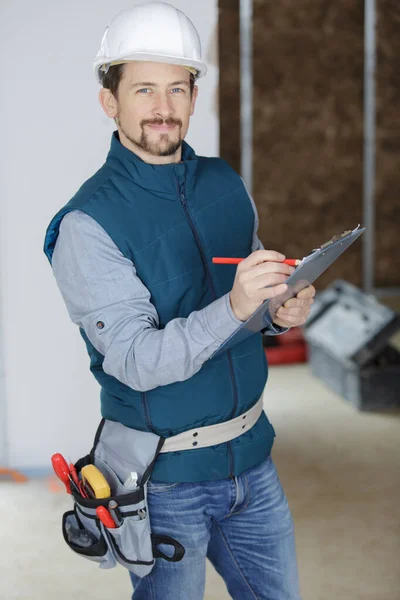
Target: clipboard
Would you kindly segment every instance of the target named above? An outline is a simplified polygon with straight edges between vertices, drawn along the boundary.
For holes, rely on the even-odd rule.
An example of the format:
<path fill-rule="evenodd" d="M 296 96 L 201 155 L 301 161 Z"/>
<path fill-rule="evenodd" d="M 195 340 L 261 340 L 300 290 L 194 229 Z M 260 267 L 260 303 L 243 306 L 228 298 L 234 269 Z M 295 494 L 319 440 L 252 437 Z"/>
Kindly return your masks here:
<path fill-rule="evenodd" d="M 359 226 L 353 230 L 349 230 L 334 236 L 327 242 L 311 252 L 308 256 L 304 257 L 293 273 L 288 278 L 285 282 L 289 288 L 282 294 L 273 298 L 265 300 L 250 318 L 246 321 L 210 356 L 209 360 L 226 351 L 272 324 L 280 307 L 288 300 L 294 297 L 303 289 L 310 285 L 357 239 L 364 233 L 365 228 Z"/>

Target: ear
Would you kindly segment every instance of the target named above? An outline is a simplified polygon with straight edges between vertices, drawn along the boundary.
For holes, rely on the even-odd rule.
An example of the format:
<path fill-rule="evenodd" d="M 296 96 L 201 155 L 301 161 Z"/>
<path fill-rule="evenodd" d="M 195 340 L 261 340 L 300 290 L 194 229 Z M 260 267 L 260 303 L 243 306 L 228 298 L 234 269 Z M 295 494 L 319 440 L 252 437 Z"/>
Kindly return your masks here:
<path fill-rule="evenodd" d="M 196 101 L 198 96 L 198 86 L 195 85 L 193 89 L 193 92 L 191 100 L 191 107 L 190 116 L 192 116 L 194 114 Z"/>
<path fill-rule="evenodd" d="M 116 99 L 109 89 L 105 88 L 101 88 L 99 92 L 99 101 L 106 115 L 110 118 L 115 118 L 118 113 L 118 103 Z"/>

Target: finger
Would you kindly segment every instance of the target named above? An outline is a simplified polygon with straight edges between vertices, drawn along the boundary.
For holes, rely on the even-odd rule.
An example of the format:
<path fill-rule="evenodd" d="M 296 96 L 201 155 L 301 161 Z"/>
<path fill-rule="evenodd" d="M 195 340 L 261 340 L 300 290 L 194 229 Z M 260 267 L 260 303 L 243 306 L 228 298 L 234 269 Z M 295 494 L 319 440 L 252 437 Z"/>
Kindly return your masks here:
<path fill-rule="evenodd" d="M 278 273 L 285 274 L 288 276 L 294 272 L 295 268 L 283 263 L 269 261 L 260 264 L 251 268 L 251 269 L 248 273 L 251 278 L 262 276 L 269 273 Z"/>
<path fill-rule="evenodd" d="M 277 314 L 279 317 L 284 319 L 286 318 L 293 317 L 298 318 L 308 314 L 308 310 L 307 312 L 304 308 L 296 308 L 286 309 L 282 307 L 278 310 Z"/>
<path fill-rule="evenodd" d="M 297 297 L 289 299 L 285 302 L 284 306 L 285 308 L 302 307 L 308 307 L 312 305 L 315 299 L 311 298 L 307 298 L 303 299 Z"/>
<path fill-rule="evenodd" d="M 284 284 L 279 284 L 281 285 L 272 286 L 274 287 L 263 288 L 260 299 L 263 300 L 274 298 L 276 296 L 278 296 L 283 293 L 287 291 L 288 287 L 288 286 Z"/>
<path fill-rule="evenodd" d="M 283 307 L 280 307 L 277 312 L 277 316 L 284 319 L 293 319 L 305 321 L 308 317 L 310 313 L 310 307 L 295 308 L 287 309 Z"/>
<path fill-rule="evenodd" d="M 274 273 L 271 273 L 263 277 L 259 277 L 255 279 L 252 283 L 255 287 L 256 290 L 267 288 L 281 284 L 285 283 L 287 279 L 287 275 L 278 274 Z"/>
<path fill-rule="evenodd" d="M 251 267 L 266 261 L 279 262 L 283 261 L 285 259 L 284 255 L 278 252 L 270 250 L 257 250 L 248 256 L 245 260 L 240 263 L 238 268 L 246 263 L 247 267 Z"/>
<path fill-rule="evenodd" d="M 305 316 L 280 316 L 279 311 L 277 314 L 277 318 L 279 319 L 286 324 L 285 326 L 291 327 L 304 325 L 305 321 L 306 323 L 307 317 Z"/>
<path fill-rule="evenodd" d="M 311 285 L 298 292 L 297 297 L 300 298 L 312 298 L 315 296 L 316 292 L 316 290 L 314 286 Z"/>

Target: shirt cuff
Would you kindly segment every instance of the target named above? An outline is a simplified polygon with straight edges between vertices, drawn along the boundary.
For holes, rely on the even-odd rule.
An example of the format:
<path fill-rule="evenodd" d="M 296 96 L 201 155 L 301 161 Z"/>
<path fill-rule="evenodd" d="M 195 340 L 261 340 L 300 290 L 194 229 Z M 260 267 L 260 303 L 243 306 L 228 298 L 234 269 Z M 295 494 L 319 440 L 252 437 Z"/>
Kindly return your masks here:
<path fill-rule="evenodd" d="M 204 319 L 207 329 L 210 333 L 217 341 L 222 342 L 226 341 L 239 327 L 243 322 L 237 319 L 234 315 L 230 304 L 229 293 L 228 293 L 210 304 L 203 309 Z"/>
<path fill-rule="evenodd" d="M 290 328 L 285 328 L 280 326 L 273 323 L 272 323 L 265 328 L 261 330 L 261 333 L 265 335 L 272 335 L 270 336 L 276 335 L 280 335 L 287 332 Z"/>
<path fill-rule="evenodd" d="M 279 335 L 288 331 L 289 328 L 282 327 L 274 323 L 271 317 L 268 307 L 264 313 L 263 317 L 263 321 L 265 326 L 261 331 L 262 334 L 269 335 Z"/>
<path fill-rule="evenodd" d="M 229 292 L 203 309 L 205 322 L 207 329 L 210 333 L 217 341 L 222 342 L 226 341 L 244 322 L 237 318 L 233 312 L 230 301 Z M 289 328 L 280 327 L 272 322 L 268 323 L 268 318 L 266 318 L 267 326 L 261 330 L 261 333 L 267 335 L 279 335 L 287 332 Z"/>
<path fill-rule="evenodd" d="M 229 313 L 232 319 L 238 326 L 242 325 L 244 321 L 241 320 L 236 317 L 233 311 L 230 300 L 230 293 L 226 294 L 226 299 L 228 310 Z"/>

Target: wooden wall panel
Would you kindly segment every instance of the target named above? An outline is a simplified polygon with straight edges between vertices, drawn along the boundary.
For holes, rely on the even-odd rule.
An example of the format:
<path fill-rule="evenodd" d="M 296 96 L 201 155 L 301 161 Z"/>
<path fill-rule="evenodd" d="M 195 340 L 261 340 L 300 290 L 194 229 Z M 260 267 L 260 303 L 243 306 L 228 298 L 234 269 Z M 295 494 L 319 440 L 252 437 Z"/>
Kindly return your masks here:
<path fill-rule="evenodd" d="M 400 4 L 399 0 L 377 0 L 377 105 L 376 213 L 376 286 L 400 286 L 400 252 L 399 248 L 400 236 Z"/>
<path fill-rule="evenodd" d="M 220 144 L 220 154 L 236 171 L 240 172 L 241 145 L 240 140 L 240 64 L 239 41 L 239 0 L 219 0 L 219 24 L 218 49 L 220 70 L 219 83 Z"/>
<path fill-rule="evenodd" d="M 268 248 L 277 249 L 292 257 L 301 257 L 337 233 L 361 223 L 362 199 L 363 14 L 360 0 L 337 0 L 334 4 L 329 0 L 282 0 L 278 3 L 254 0 L 254 194 L 260 214 L 260 237 Z M 357 242 L 318 282 L 319 289 L 339 277 L 361 285 L 361 243 Z"/>
<path fill-rule="evenodd" d="M 266 247 L 283 251 L 288 256 L 301 257 L 334 234 L 362 223 L 363 167 L 364 4 L 364 0 L 254 0 L 254 58 L 254 125 L 254 195 L 260 218 L 259 235 Z M 383 287 L 400 285 L 400 270 L 394 266 L 399 260 L 398 239 L 400 235 L 400 120 L 398 115 L 400 102 L 400 0 L 377 0 L 377 121 L 376 242 L 375 285 Z M 240 123 L 239 0 L 220 0 L 219 43 L 220 69 L 220 122 L 221 154 L 236 170 L 240 171 Z M 338 277 L 362 286 L 362 243 L 360 239 L 318 282 L 320 290 Z"/>

